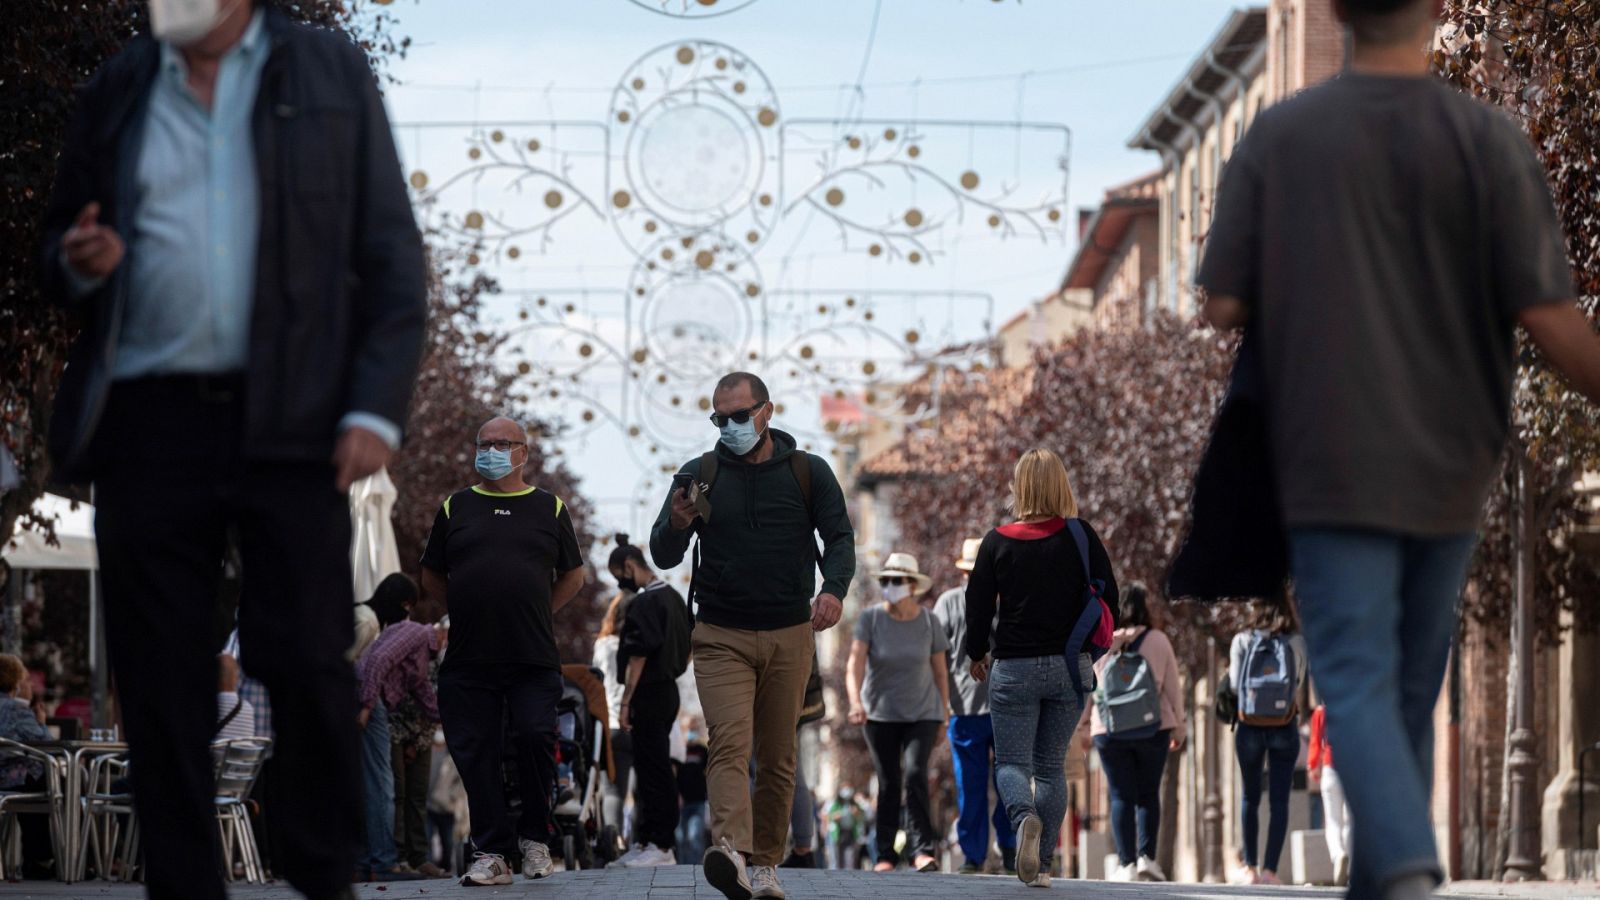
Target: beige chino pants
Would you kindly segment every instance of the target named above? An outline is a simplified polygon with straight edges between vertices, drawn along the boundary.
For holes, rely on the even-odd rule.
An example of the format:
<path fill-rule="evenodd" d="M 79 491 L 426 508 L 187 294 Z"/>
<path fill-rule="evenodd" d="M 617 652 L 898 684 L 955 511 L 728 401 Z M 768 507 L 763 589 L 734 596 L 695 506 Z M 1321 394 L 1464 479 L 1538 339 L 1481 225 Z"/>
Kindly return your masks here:
<path fill-rule="evenodd" d="M 692 635 L 694 669 L 708 733 L 707 777 L 712 844 L 727 840 L 755 866 L 776 866 L 783 860 L 787 843 L 796 769 L 797 727 L 814 653 L 814 634 L 810 622 L 775 631 L 753 631 L 720 627 L 699 622 Z M 748 771 L 753 749 L 756 764 L 756 787 L 752 798 Z"/>

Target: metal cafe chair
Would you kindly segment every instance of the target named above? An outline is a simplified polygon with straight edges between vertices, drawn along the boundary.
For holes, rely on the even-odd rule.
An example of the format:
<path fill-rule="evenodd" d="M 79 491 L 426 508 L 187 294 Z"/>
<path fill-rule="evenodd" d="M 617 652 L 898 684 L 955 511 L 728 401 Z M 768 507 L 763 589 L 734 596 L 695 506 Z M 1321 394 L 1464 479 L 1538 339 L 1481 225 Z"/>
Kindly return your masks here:
<path fill-rule="evenodd" d="M 45 791 L 0 790 L 0 882 L 15 876 L 21 864 L 21 830 L 17 814 L 43 814 L 48 818 L 53 854 L 59 868 L 66 866 L 72 857 L 70 851 L 70 837 L 63 829 L 64 776 L 62 759 L 36 747 L 0 737 L 0 763 L 20 759 L 39 762 L 45 771 L 46 785 Z"/>
<path fill-rule="evenodd" d="M 248 798 L 267 756 L 272 741 L 265 739 L 237 739 L 212 743 L 213 755 L 216 762 L 216 790 L 215 805 L 224 858 L 225 878 L 233 879 L 236 861 L 242 865 L 246 882 L 265 883 L 266 877 L 249 814 Z"/>
<path fill-rule="evenodd" d="M 83 792 L 80 798 L 81 814 L 77 848 L 77 872 L 80 878 L 85 874 L 91 859 L 97 874 L 102 880 L 134 881 L 138 858 L 138 822 L 133 810 L 131 792 L 118 789 L 118 782 L 126 778 L 128 770 L 127 754 L 99 756 L 90 761 Z"/>

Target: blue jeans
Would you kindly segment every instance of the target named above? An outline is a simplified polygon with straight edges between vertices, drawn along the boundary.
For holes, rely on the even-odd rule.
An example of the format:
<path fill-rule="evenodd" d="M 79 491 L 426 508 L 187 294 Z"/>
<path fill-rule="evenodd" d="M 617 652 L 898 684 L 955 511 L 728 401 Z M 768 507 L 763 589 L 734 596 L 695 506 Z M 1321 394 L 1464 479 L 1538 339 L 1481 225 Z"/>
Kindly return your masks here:
<path fill-rule="evenodd" d="M 684 802 L 681 807 L 677 836 L 677 857 L 680 864 L 699 865 L 707 847 L 708 819 L 708 809 L 706 801 Z"/>
<path fill-rule="evenodd" d="M 1095 736 L 1094 741 L 1109 783 L 1112 832 L 1120 862 L 1124 865 L 1135 863 L 1140 856 L 1156 860 L 1161 816 L 1161 783 L 1167 762 L 1171 737 L 1171 730 L 1162 730 L 1149 737 L 1136 740 L 1118 740 L 1106 735 Z"/>
<path fill-rule="evenodd" d="M 1042 821 L 1040 848 L 1041 871 L 1048 872 L 1067 807 L 1064 764 L 1072 736 L 1080 718 L 1084 700 L 1074 689 L 1063 654 L 1040 657 L 996 660 L 990 674 L 990 704 L 994 730 L 998 791 L 1014 829 L 1029 815 L 1037 815 Z M 1094 673 L 1086 653 L 1077 660 L 1084 685 L 1093 685 Z"/>
<path fill-rule="evenodd" d="M 991 817 L 989 802 L 989 787 L 992 780 L 990 758 L 994 745 L 994 728 L 990 715 L 951 716 L 948 726 L 959 812 L 957 824 L 958 840 L 966 862 L 982 867 L 988 855 L 990 822 L 992 818 L 998 846 L 1004 850 L 1015 849 L 1016 837 L 1003 803 L 996 803 Z"/>
<path fill-rule="evenodd" d="M 362 757 L 365 839 L 365 852 L 362 858 L 362 867 L 382 872 L 393 870 L 397 862 L 397 852 L 394 835 L 395 801 L 389 726 L 386 708 L 380 700 L 372 709 L 368 723 L 362 734 Z"/>
<path fill-rule="evenodd" d="M 1313 677 L 1326 704 L 1328 733 L 1336 735 L 1338 767 L 1354 825 L 1350 898 L 1380 897 L 1383 888 L 1397 878 L 1420 873 L 1442 878 L 1430 820 L 1433 739 L 1432 717 L 1446 671 L 1460 592 L 1476 541 L 1473 534 L 1418 539 L 1394 533 L 1347 529 L 1292 529 L 1290 536 L 1293 572 Z"/>
<path fill-rule="evenodd" d="M 1276 873 L 1287 833 L 1290 795 L 1300 748 L 1300 740 L 1297 722 L 1277 727 L 1259 727 L 1240 723 L 1235 733 L 1235 747 L 1241 772 L 1243 857 L 1246 865 Z M 1257 855 L 1260 847 L 1259 824 L 1263 769 L 1267 774 L 1270 817 L 1264 857 Z"/>

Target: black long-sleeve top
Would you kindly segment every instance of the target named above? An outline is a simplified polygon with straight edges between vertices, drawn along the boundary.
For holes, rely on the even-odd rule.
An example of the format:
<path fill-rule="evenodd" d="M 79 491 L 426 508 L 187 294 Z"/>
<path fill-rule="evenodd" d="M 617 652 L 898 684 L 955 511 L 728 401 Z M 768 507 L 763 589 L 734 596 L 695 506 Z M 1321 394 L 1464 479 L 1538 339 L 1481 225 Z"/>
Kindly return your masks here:
<path fill-rule="evenodd" d="M 1016 523 L 996 528 L 983 539 L 966 591 L 967 656 L 980 661 L 992 651 L 996 659 L 1035 657 L 1062 654 L 1067 639 L 1083 610 L 1089 580 L 1065 520 L 1060 517 L 1036 523 Z M 1117 607 L 1118 589 L 1108 554 L 1093 529 L 1085 522 L 1092 576 L 1104 582 L 1103 598 L 1114 611 Z M 998 608 L 998 626 L 991 629 Z"/>
<path fill-rule="evenodd" d="M 656 581 L 632 598 L 627 605 L 619 643 L 617 675 L 619 681 L 626 683 L 629 660 L 636 657 L 645 658 L 645 663 L 640 680 L 641 685 L 672 682 L 686 670 L 689 658 L 691 621 L 687 605 L 682 595 L 664 582 Z"/>

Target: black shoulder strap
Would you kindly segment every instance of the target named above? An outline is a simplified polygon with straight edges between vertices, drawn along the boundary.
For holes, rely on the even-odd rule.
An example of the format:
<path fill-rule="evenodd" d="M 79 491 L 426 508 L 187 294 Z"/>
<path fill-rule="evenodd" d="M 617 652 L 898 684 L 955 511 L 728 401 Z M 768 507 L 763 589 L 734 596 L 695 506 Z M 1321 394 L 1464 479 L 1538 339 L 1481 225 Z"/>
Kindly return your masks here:
<path fill-rule="evenodd" d="M 1148 627 L 1132 642 L 1128 646 L 1128 652 L 1138 655 L 1139 649 L 1145 638 L 1149 635 L 1153 628 Z"/>
<path fill-rule="evenodd" d="M 213 736 L 221 733 L 238 716 L 242 709 L 243 702 L 243 698 L 239 697 L 232 708 L 216 725 L 213 732 Z"/>
<path fill-rule="evenodd" d="M 698 481 L 702 484 L 702 490 L 709 491 L 716 479 L 719 471 L 719 462 L 715 451 L 708 451 L 701 456 L 698 477 Z"/>
<path fill-rule="evenodd" d="M 811 547 L 817 565 L 820 569 L 822 562 L 822 553 L 817 547 L 814 533 L 816 524 L 812 490 L 812 472 L 809 454 L 797 450 L 789 456 L 791 471 L 799 487 L 809 523 L 812 527 L 807 533 L 807 542 Z"/>

